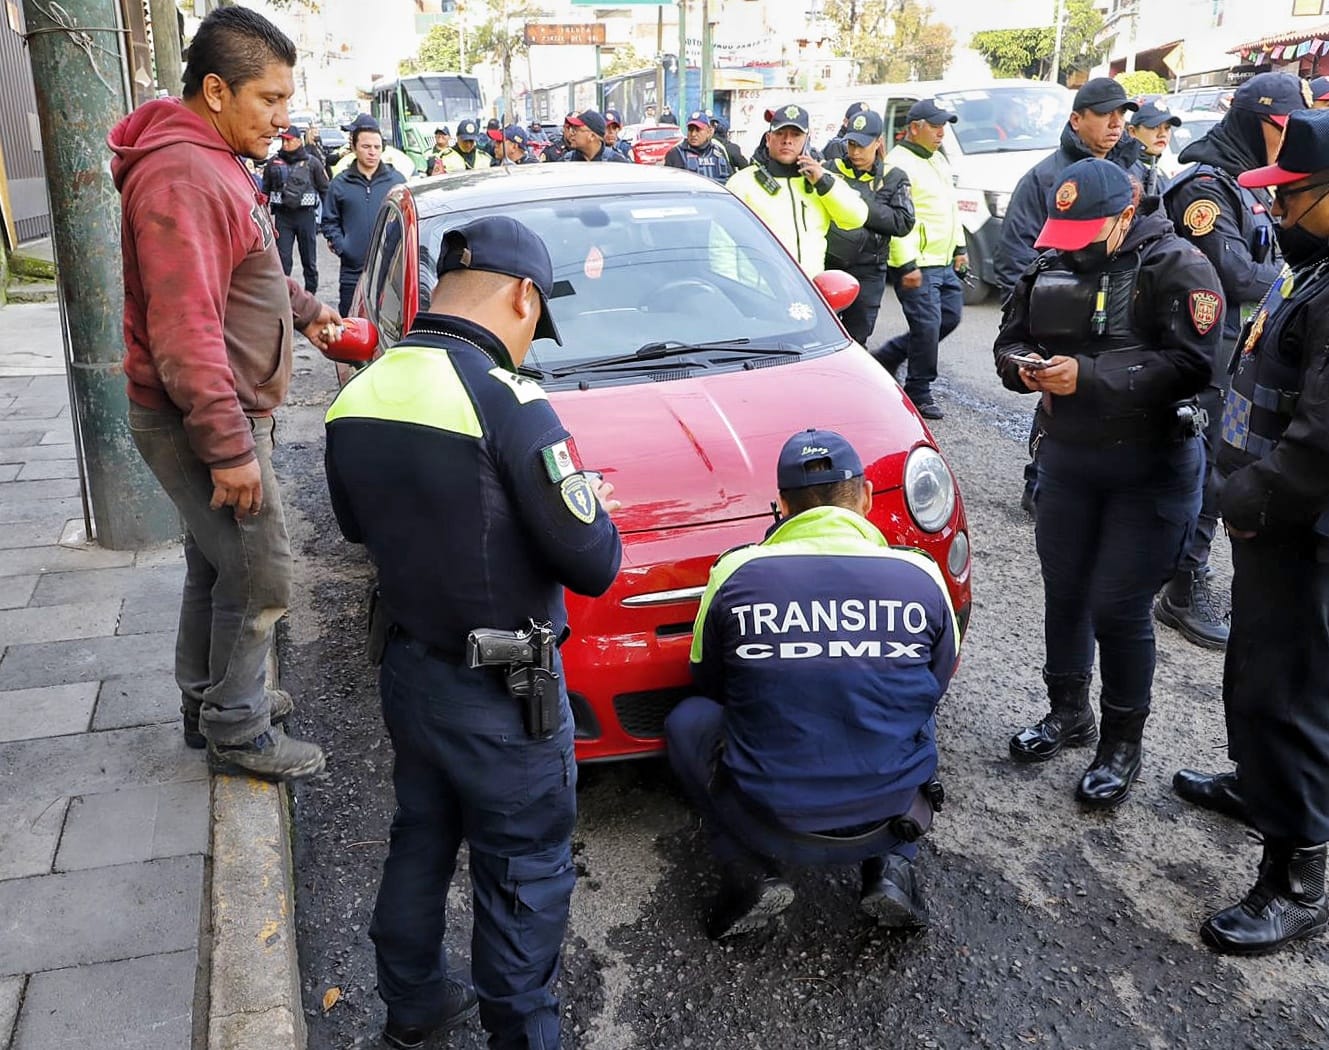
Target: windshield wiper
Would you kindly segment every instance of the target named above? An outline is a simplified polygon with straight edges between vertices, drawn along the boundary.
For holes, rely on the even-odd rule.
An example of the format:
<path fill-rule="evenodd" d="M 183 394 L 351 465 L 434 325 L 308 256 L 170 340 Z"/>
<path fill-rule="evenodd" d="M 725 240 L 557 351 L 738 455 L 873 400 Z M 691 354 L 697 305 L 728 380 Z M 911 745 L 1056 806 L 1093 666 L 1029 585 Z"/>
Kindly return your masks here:
<path fill-rule="evenodd" d="M 516 369 L 516 374 L 538 380 L 546 380 L 556 377 L 556 372 L 531 364 L 524 363 Z"/>
<path fill-rule="evenodd" d="M 797 356 L 803 351 L 782 346 L 750 346 L 751 339 L 743 337 L 734 339 L 688 343 L 672 340 L 656 341 L 644 344 L 631 354 L 595 359 L 557 370 L 557 374 L 561 375 L 624 364 L 631 365 L 643 362 L 707 351 L 722 351 L 758 355 Z"/>

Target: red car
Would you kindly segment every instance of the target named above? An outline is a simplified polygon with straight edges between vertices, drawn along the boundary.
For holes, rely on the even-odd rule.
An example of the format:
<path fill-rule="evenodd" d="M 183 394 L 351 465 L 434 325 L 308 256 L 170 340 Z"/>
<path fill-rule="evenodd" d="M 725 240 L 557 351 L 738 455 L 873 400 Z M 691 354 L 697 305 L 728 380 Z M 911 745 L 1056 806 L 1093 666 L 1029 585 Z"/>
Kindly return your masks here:
<path fill-rule="evenodd" d="M 656 165 L 663 164 L 665 155 L 675 146 L 684 141 L 684 134 L 677 125 L 663 124 L 661 125 L 648 125 L 641 127 L 630 148 L 631 159 L 637 164 L 648 165 Z"/>
<path fill-rule="evenodd" d="M 691 692 L 688 657 L 698 600 L 716 556 L 733 546 L 759 541 L 772 522 L 776 459 L 786 437 L 804 427 L 826 427 L 842 432 L 861 453 L 875 494 L 871 518 L 893 543 L 925 549 L 942 569 L 963 630 L 970 613 L 970 548 L 961 494 L 928 429 L 890 375 L 846 335 L 833 310 L 851 303 L 858 283 L 834 270 L 811 282 L 763 224 L 724 188 L 690 173 L 633 166 L 559 164 L 489 169 L 395 187 L 380 214 L 353 311 L 373 322 L 370 335 L 383 348 L 400 340 L 434 284 L 433 267 L 444 232 L 488 212 L 512 215 L 539 233 L 550 249 L 556 282 L 550 304 L 565 345 L 537 339 L 520 369 L 540 381 L 577 444 L 583 463 L 611 480 L 624 507 L 614 515 L 624 541 L 623 569 L 610 591 L 599 600 L 567 595 L 572 634 L 563 651 L 581 761 L 619 758 L 660 751 L 663 720 L 674 704 Z"/>

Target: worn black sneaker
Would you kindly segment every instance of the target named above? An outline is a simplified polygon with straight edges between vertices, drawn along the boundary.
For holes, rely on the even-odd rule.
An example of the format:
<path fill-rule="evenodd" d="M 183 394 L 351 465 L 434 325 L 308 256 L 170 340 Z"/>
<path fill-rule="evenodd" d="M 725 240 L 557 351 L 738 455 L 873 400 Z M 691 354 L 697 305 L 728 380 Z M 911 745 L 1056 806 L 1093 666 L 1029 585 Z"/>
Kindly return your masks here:
<path fill-rule="evenodd" d="M 470 982 L 449 978 L 445 985 L 442 1011 L 438 1022 L 428 1025 L 403 1025 L 389 1016 L 383 1032 L 383 1038 L 386 1043 L 397 1050 L 415 1050 L 423 1045 L 428 1038 L 435 1033 L 446 1032 L 458 1027 L 476 1014 L 478 1009 L 476 992 Z"/>
<path fill-rule="evenodd" d="M 184 741 L 187 747 L 198 750 L 206 749 L 207 741 L 199 726 L 199 710 L 186 704 L 181 707 L 183 719 L 183 731 Z M 271 710 L 270 723 L 274 726 L 284 726 L 288 718 L 293 712 L 293 700 L 289 693 L 282 689 L 270 689 L 265 690 L 269 697 Z"/>
<path fill-rule="evenodd" d="M 209 767 L 215 772 L 250 776 L 273 781 L 286 781 L 312 776 L 322 772 L 325 764 L 325 756 L 318 745 L 289 737 L 279 730 L 270 728 L 250 742 L 233 745 L 222 745 L 209 741 L 208 746 Z"/>
<path fill-rule="evenodd" d="M 879 926 L 891 928 L 918 929 L 928 925 L 927 908 L 920 891 L 913 863 L 908 859 L 897 854 L 890 854 L 883 858 L 870 858 L 861 865 L 862 885 L 860 900 L 861 909 L 876 920 Z"/>
<path fill-rule="evenodd" d="M 788 907 L 794 899 L 794 890 L 775 870 L 758 873 L 751 871 L 746 865 L 726 865 L 719 892 L 707 920 L 706 933 L 712 939 L 721 939 L 754 931 L 764 926 Z"/>
<path fill-rule="evenodd" d="M 915 405 L 919 415 L 926 419 L 933 420 L 939 420 L 944 418 L 945 413 L 939 404 L 934 400 L 928 400 Z"/>

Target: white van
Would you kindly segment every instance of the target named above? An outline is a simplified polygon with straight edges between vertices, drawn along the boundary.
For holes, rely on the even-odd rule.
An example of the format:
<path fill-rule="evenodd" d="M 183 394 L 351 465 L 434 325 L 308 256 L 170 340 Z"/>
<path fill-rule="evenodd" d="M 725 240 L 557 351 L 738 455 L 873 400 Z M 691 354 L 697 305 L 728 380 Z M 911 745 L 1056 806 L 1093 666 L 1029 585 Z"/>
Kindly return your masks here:
<path fill-rule="evenodd" d="M 954 170 L 972 273 L 981 282 L 967 289 L 966 302 L 980 302 L 996 284 L 992 262 L 1007 204 L 1020 177 L 1059 145 L 1061 133 L 1070 115 L 1073 93 L 1059 85 L 1040 81 L 1019 80 L 957 81 L 926 81 L 860 86 L 800 96 L 792 92 L 786 101 L 804 106 L 809 111 L 812 144 L 820 149 L 835 134 L 850 103 L 866 101 L 883 117 L 888 150 L 903 137 L 908 109 L 921 98 L 935 97 L 940 105 L 955 112 L 959 121 L 950 127 L 942 148 Z"/>

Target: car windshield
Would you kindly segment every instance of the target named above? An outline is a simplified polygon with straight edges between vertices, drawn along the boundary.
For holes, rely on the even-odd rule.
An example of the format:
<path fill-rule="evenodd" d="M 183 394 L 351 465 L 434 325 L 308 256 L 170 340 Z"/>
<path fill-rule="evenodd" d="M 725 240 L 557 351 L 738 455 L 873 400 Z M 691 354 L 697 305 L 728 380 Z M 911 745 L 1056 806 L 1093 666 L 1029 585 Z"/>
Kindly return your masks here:
<path fill-rule="evenodd" d="M 956 112 L 958 120 L 953 129 L 955 138 L 964 153 L 971 154 L 1051 149 L 1057 146 L 1070 113 L 1071 95 L 1067 90 L 1051 86 L 994 87 L 960 92 L 938 93 L 938 102 Z"/>
<path fill-rule="evenodd" d="M 680 137 L 681 133 L 678 128 L 670 126 L 662 126 L 642 129 L 637 140 L 642 141 L 659 141 Z"/>
<path fill-rule="evenodd" d="M 1222 118 L 1216 115 L 1213 119 L 1209 120 L 1201 118 L 1189 119 L 1185 121 L 1179 126 L 1174 128 L 1167 148 L 1173 153 L 1179 155 L 1186 146 L 1207 134 Z"/>
<path fill-rule="evenodd" d="M 554 285 L 550 307 L 564 344 L 536 340 L 524 363 L 540 371 L 565 373 L 590 362 L 628 355 L 658 343 L 638 368 L 686 368 L 692 363 L 676 344 L 731 344 L 698 357 L 696 363 L 712 368 L 769 350 L 801 351 L 844 345 L 846 338 L 816 289 L 749 210 L 729 194 L 679 194 L 671 193 L 528 202 L 515 201 L 501 210 L 527 225 L 545 241 L 553 261 Z M 421 221 L 422 303 L 433 288 L 432 270 L 445 232 L 476 217 L 461 211 Z"/>

